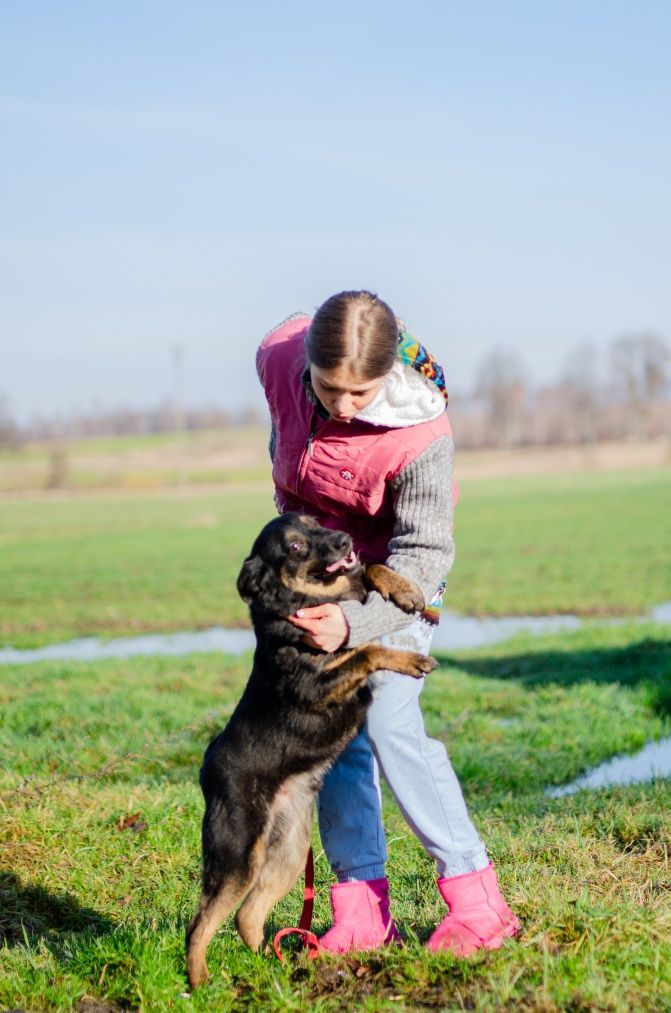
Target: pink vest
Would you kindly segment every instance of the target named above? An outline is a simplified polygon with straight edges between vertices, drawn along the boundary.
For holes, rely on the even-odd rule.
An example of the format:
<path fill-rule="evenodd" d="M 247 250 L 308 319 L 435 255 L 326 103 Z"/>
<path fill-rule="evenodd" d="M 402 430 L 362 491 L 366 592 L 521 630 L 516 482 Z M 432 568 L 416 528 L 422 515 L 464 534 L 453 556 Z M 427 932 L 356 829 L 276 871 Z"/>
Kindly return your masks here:
<path fill-rule="evenodd" d="M 299 317 L 289 321 L 267 335 L 257 353 L 257 370 L 265 392 L 276 434 L 273 473 L 278 507 L 281 511 L 302 510 L 312 515 L 326 527 L 345 530 L 352 536 L 357 551 L 365 561 L 384 561 L 388 555 L 388 545 L 393 533 L 394 515 L 390 482 L 432 442 L 451 433 L 447 412 L 434 420 L 403 428 L 381 427 L 357 420 L 341 423 L 323 418 L 307 396 L 300 378 L 306 366 L 304 340 L 310 321 L 310 317 Z"/>

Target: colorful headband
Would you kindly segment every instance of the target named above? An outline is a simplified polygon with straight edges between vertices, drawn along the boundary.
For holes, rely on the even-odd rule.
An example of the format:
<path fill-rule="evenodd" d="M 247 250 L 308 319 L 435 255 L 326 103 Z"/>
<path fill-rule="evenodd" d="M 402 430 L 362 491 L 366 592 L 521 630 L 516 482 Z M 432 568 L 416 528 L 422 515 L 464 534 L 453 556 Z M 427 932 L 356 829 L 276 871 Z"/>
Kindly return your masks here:
<path fill-rule="evenodd" d="M 436 385 L 447 405 L 448 397 L 443 369 L 426 348 L 403 327 L 399 330 L 398 347 L 398 358 L 400 362 L 413 368 Z"/>

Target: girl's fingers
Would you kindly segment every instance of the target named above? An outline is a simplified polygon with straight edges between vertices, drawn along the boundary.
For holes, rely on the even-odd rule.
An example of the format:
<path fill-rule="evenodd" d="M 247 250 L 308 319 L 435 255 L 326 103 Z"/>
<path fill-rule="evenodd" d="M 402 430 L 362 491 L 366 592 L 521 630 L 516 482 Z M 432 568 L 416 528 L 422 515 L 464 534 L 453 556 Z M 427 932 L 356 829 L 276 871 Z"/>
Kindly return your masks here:
<path fill-rule="evenodd" d="M 308 629 L 317 629 L 317 624 L 325 620 L 335 618 L 341 610 L 332 604 L 328 603 L 325 605 L 299 609 L 294 615 L 290 615 L 285 618 L 301 628 Z"/>
<path fill-rule="evenodd" d="M 285 617 L 294 625 L 308 634 L 302 639 L 311 646 L 327 652 L 333 652 L 343 645 L 347 638 L 348 632 L 348 625 L 343 613 L 338 605 L 328 603 L 324 606 L 320 606 L 298 610 L 297 614 Z"/>
<path fill-rule="evenodd" d="M 322 619 L 327 617 L 333 613 L 335 606 L 328 602 L 327 604 L 299 609 L 295 615 L 301 618 L 316 619 Z"/>
<path fill-rule="evenodd" d="M 286 618 L 294 625 L 299 628 L 311 631 L 315 631 L 319 627 L 320 621 L 319 619 L 315 620 L 306 618 L 300 618 L 296 616 L 287 616 Z"/>

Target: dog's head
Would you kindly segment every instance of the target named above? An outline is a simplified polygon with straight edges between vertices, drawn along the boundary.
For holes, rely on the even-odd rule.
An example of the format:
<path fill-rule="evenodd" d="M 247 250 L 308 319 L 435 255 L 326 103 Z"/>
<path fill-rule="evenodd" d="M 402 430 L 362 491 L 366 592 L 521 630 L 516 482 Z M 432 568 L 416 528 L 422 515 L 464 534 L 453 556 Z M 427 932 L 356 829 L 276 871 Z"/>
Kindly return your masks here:
<path fill-rule="evenodd" d="M 257 603 L 267 610 L 287 614 L 300 604 L 315 603 L 347 597 L 354 582 L 361 580 L 362 566 L 353 550 L 351 537 L 344 532 L 326 529 L 309 516 L 297 513 L 287 513 L 271 521 L 262 529 L 242 567 L 237 584 L 240 596 L 249 604 Z"/>

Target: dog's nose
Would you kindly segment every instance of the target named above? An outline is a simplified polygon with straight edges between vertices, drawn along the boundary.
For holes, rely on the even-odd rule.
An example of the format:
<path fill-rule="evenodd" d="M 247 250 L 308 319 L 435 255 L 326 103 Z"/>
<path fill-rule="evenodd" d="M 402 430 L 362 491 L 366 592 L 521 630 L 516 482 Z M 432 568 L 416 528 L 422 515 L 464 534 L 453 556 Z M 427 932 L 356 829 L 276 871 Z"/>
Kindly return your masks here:
<path fill-rule="evenodd" d="M 350 545 L 351 543 L 350 536 L 343 532 L 337 533 L 333 543 L 333 547 L 344 552 L 349 551 Z"/>

